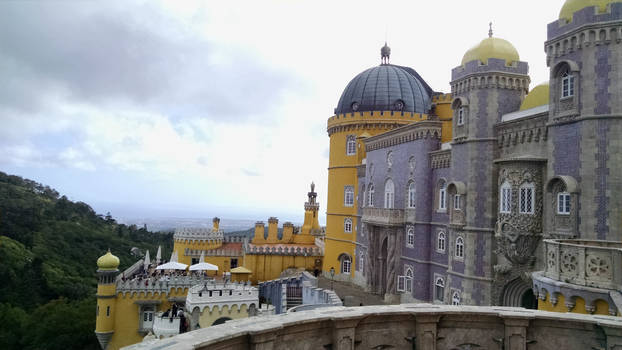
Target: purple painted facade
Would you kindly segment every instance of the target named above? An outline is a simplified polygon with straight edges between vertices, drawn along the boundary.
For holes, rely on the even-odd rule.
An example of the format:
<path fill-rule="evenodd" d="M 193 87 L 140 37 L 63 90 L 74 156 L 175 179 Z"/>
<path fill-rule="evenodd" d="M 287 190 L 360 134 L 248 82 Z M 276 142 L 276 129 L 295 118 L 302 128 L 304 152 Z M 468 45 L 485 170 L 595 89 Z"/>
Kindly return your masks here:
<path fill-rule="evenodd" d="M 547 40 L 551 40 L 559 36 L 579 28 L 587 24 L 617 20 L 622 19 L 622 3 L 612 3 L 610 13 L 597 14 L 594 7 L 588 7 L 574 13 L 572 22 L 568 23 L 563 23 L 563 20 L 558 20 L 549 24 L 548 25 L 548 31 Z"/>

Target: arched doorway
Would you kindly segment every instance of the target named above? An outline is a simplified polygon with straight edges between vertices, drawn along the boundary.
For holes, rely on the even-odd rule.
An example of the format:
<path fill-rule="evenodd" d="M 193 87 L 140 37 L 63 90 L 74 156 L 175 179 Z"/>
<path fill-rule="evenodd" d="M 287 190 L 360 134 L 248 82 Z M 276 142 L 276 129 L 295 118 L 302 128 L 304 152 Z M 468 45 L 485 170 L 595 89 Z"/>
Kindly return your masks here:
<path fill-rule="evenodd" d="M 503 306 L 517 307 L 521 307 L 529 309 L 537 309 L 537 299 L 533 293 L 531 286 L 524 281 L 520 278 L 516 278 L 510 282 L 506 285 L 503 291 L 503 298 L 502 300 Z"/>
<path fill-rule="evenodd" d="M 213 326 L 223 324 L 227 321 L 231 320 L 231 318 L 226 317 L 222 317 L 218 319 L 211 325 Z"/>

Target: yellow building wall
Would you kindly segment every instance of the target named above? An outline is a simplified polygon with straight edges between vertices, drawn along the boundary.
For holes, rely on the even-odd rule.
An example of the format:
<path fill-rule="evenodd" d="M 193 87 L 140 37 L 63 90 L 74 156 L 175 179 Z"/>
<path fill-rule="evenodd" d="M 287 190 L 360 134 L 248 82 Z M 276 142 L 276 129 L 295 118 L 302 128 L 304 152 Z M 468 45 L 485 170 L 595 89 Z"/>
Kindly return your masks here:
<path fill-rule="evenodd" d="M 248 269 L 252 272 L 249 278 L 253 284 L 257 284 L 260 281 L 266 281 L 276 279 L 278 279 L 283 271 L 289 268 L 303 268 L 308 271 L 313 271 L 315 268 L 315 263 L 316 259 L 322 259 L 321 257 L 301 256 L 275 255 L 247 255 L 245 258 L 245 263 L 244 267 Z"/>
<path fill-rule="evenodd" d="M 554 312 L 567 313 L 568 310 L 565 304 L 565 297 L 559 293 L 557 303 L 553 306 L 550 300 L 550 295 L 547 293 L 546 299 L 543 302 L 540 298 L 538 301 L 538 310 Z M 598 300 L 594 302 L 595 310 L 593 314 L 600 315 L 609 315 L 609 305 L 606 301 L 602 300 Z M 586 304 L 584 299 L 580 297 L 575 297 L 575 305 L 570 312 L 574 313 L 583 314 L 588 314 L 588 313 L 585 307 Z"/>
<path fill-rule="evenodd" d="M 173 251 L 177 252 L 178 258 L 178 262 L 189 265 L 191 265 L 192 261 L 192 257 L 185 255 L 185 249 L 187 248 L 195 250 L 207 250 L 220 248 L 222 245 L 222 241 L 216 242 L 209 242 L 188 240 L 176 239 L 174 243 Z"/>
<path fill-rule="evenodd" d="M 115 332 L 109 344 L 107 350 L 116 350 L 135 343 L 142 342 L 144 336 L 138 333 L 140 323 L 139 306 L 136 302 L 140 300 L 158 301 L 162 302 L 156 308 L 156 312 L 165 311 L 172 307 L 172 303 L 168 301 L 171 298 L 185 298 L 188 292 L 187 288 L 172 289 L 170 294 L 162 293 L 146 293 L 142 292 L 136 293 L 127 293 L 127 297 L 122 293 L 118 293 L 115 299 L 108 299 L 116 301 L 116 313 L 114 314 Z"/>
<path fill-rule="evenodd" d="M 431 100 L 435 106 L 435 112 L 439 119 L 442 123 L 441 130 L 441 142 L 444 143 L 451 142 L 453 137 L 452 134 L 452 130 L 453 111 L 451 107 L 452 100 L 453 98 L 451 94 L 444 94 L 442 95 L 436 96 Z"/>
<path fill-rule="evenodd" d="M 229 318 L 233 320 L 236 319 L 245 318 L 249 317 L 248 312 L 247 306 L 243 304 L 240 308 L 238 305 L 234 305 L 230 308 L 226 305 L 221 308 L 217 307 L 217 306 L 210 310 L 207 306 L 200 315 L 199 318 L 199 324 L 201 328 L 205 328 L 213 325 L 214 322 L 219 319 L 224 317 Z"/>

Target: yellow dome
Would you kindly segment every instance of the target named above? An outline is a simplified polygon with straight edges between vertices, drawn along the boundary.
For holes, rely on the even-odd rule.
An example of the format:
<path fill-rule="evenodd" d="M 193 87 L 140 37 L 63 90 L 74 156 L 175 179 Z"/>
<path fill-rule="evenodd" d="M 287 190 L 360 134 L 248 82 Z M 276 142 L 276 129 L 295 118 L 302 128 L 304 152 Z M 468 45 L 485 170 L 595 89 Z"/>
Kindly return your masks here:
<path fill-rule="evenodd" d="M 587 7 L 594 6 L 598 6 L 600 12 L 605 12 L 609 4 L 618 2 L 622 2 L 622 0 L 566 0 L 560 12 L 559 19 L 565 19 L 569 22 L 571 22 L 573 18 L 574 13 Z"/>
<path fill-rule="evenodd" d="M 493 37 L 489 37 L 481 41 L 479 44 L 467 51 L 462 60 L 463 67 L 467 63 L 478 59 L 482 64 L 487 64 L 489 58 L 504 59 L 509 66 L 512 62 L 520 60 L 519 55 L 515 47 L 509 42 L 503 39 Z"/>
<path fill-rule="evenodd" d="M 526 97 L 523 101 L 520 107 L 521 111 L 549 104 L 549 83 L 548 82 L 539 85 L 533 88 Z"/>
<path fill-rule="evenodd" d="M 101 270 L 116 270 L 120 264 L 120 259 L 112 254 L 111 253 L 109 249 L 108 252 L 97 260 L 97 265 L 100 271 Z"/>

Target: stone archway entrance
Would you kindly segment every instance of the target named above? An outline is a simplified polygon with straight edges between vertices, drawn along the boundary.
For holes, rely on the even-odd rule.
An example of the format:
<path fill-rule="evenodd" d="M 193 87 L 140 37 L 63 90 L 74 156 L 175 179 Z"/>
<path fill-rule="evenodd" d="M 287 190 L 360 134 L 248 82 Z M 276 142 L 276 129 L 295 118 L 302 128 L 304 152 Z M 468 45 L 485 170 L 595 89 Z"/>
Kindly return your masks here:
<path fill-rule="evenodd" d="M 502 300 L 503 306 L 518 307 L 523 307 L 529 309 L 537 309 L 537 299 L 534 295 L 531 286 L 524 281 L 520 278 L 516 278 L 510 282 L 504 287 Z"/>

